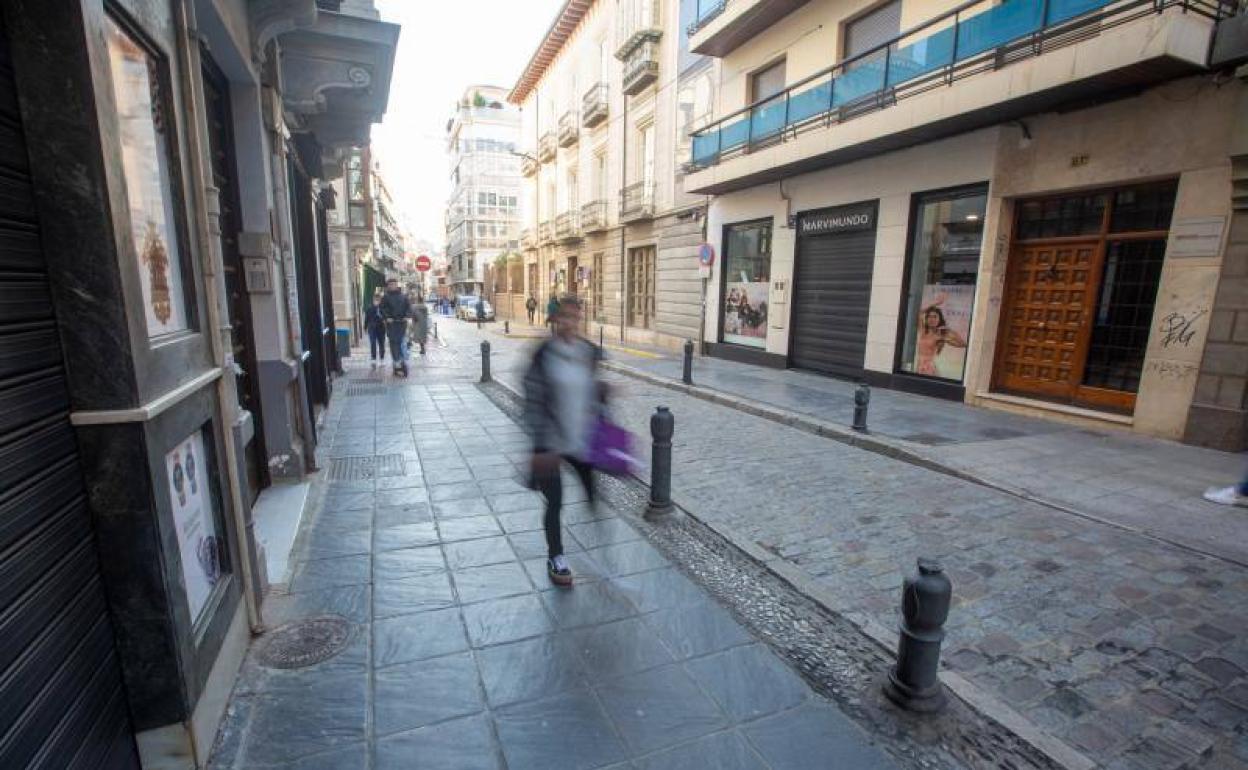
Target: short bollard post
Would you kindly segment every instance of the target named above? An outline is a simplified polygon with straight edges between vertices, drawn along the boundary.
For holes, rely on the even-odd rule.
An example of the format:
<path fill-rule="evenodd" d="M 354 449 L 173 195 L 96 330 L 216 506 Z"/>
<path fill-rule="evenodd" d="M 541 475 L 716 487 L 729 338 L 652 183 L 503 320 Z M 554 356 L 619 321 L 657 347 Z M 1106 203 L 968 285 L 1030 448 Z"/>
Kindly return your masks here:
<path fill-rule="evenodd" d="M 600 324 L 599 333 L 599 349 L 603 348 L 604 344 L 604 328 Z"/>
<path fill-rule="evenodd" d="M 438 326 L 437 322 L 434 322 L 433 327 L 433 336 L 435 340 L 439 339 L 438 334 Z"/>
<path fill-rule="evenodd" d="M 917 574 L 906 578 L 903 583 L 902 617 L 896 666 L 889 673 L 883 687 L 886 696 L 903 709 L 924 713 L 936 712 L 944 707 L 946 698 L 938 678 L 940 650 L 944 635 L 943 627 L 949 612 L 952 590 L 950 581 L 937 561 L 921 557 L 917 561 Z"/>
<path fill-rule="evenodd" d="M 651 467 L 651 493 L 646 514 L 664 514 L 672 508 L 671 495 L 671 466 L 672 438 L 674 431 L 674 417 L 668 407 L 660 406 L 651 417 L 650 424 L 653 441 Z"/>
<path fill-rule="evenodd" d="M 510 333 L 509 328 L 509 320 L 505 320 L 504 325 L 504 331 L 505 335 Z"/>
<path fill-rule="evenodd" d="M 870 399 L 870 387 L 865 383 L 860 383 L 854 395 L 854 409 L 852 429 L 856 431 L 861 432 L 867 432 L 867 416 Z"/>
<path fill-rule="evenodd" d="M 480 382 L 486 383 L 491 381 L 490 360 L 490 343 L 487 341 L 482 341 L 480 345 L 481 355 L 481 364 L 482 370 Z"/>
<path fill-rule="evenodd" d="M 692 376 L 693 354 L 694 346 L 692 340 L 687 339 L 684 345 L 683 367 L 682 382 L 687 385 L 693 385 Z"/>

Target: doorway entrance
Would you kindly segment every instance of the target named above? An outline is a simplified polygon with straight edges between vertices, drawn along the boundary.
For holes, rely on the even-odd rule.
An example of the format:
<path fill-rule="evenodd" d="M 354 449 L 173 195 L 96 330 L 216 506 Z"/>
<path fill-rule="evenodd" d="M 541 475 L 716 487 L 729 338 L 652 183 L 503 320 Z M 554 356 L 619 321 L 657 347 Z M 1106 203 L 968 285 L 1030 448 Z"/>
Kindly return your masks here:
<path fill-rule="evenodd" d="M 1128 414 L 1134 411 L 1178 183 L 1169 181 L 1116 189 L 1019 202 L 1007 276 L 994 375 L 995 389 L 1066 403 Z"/>

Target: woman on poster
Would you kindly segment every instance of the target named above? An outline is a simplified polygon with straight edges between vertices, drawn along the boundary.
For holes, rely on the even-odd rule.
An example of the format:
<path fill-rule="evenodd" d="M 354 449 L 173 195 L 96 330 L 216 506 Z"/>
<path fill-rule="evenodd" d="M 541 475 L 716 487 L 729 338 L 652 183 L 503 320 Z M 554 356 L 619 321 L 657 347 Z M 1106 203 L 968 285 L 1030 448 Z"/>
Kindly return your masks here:
<path fill-rule="evenodd" d="M 967 348 L 965 337 L 950 328 L 940 307 L 944 299 L 943 295 L 922 309 L 921 322 L 917 344 L 916 370 L 919 375 L 940 376 L 937 367 L 937 360 L 946 347 Z"/>

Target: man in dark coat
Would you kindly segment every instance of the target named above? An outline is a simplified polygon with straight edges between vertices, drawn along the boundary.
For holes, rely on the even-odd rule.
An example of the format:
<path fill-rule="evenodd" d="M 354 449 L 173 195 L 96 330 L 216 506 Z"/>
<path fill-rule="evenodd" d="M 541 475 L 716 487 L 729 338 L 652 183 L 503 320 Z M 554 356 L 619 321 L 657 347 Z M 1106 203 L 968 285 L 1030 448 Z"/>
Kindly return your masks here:
<path fill-rule="evenodd" d="M 406 334 L 407 323 L 411 313 L 411 305 L 406 295 L 399 286 L 397 279 L 387 280 L 385 293 L 381 302 L 381 314 L 385 320 L 387 336 L 389 340 L 393 365 L 396 372 L 400 371 L 406 375 L 407 367 L 403 349 L 403 344 Z"/>

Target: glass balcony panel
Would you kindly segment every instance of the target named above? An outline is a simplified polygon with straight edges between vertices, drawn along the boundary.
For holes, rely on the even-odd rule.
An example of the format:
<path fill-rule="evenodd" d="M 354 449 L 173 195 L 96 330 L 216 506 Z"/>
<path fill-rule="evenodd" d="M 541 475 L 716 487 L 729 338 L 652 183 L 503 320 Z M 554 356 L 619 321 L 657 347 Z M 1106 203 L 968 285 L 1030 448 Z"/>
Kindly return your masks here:
<path fill-rule="evenodd" d="M 721 128 L 722 140 L 722 145 L 721 150 L 725 151 L 747 143 L 749 139 L 749 121 L 748 116 L 743 116 L 737 120 Z"/>
<path fill-rule="evenodd" d="M 1112 0 L 1049 0 L 1048 17 L 1045 21 L 1046 25 L 1056 24 L 1111 4 Z"/>
<path fill-rule="evenodd" d="M 716 158 L 718 152 L 719 130 L 714 130 L 693 136 L 691 157 L 694 165 L 703 165 L 713 162 Z"/>
<path fill-rule="evenodd" d="M 726 0 L 698 0 L 697 5 L 697 23 L 701 24 L 720 13 L 726 4 Z"/>
<path fill-rule="evenodd" d="M 790 125 L 800 123 L 825 112 L 831 107 L 832 80 L 828 78 L 823 81 L 810 86 L 790 96 L 788 121 Z"/>
<path fill-rule="evenodd" d="M 750 139 L 751 143 L 777 135 L 785 126 L 786 99 L 784 94 L 780 94 L 767 102 L 752 109 L 752 119 L 750 123 Z"/>
<path fill-rule="evenodd" d="M 1039 30 L 1042 24 L 1043 0 L 1011 0 L 1006 3 L 963 18 L 959 23 L 956 59 L 961 60 L 993 49 Z"/>
<path fill-rule="evenodd" d="M 911 40 L 902 40 L 892 51 L 889 58 L 888 85 L 893 86 L 940 69 L 953 63 L 954 27 L 950 26 L 935 32 L 925 31 L 924 36 Z"/>
<path fill-rule="evenodd" d="M 853 102 L 882 90 L 885 84 L 885 55 L 881 52 L 869 59 L 858 62 L 833 82 L 833 106 L 836 107 Z"/>

